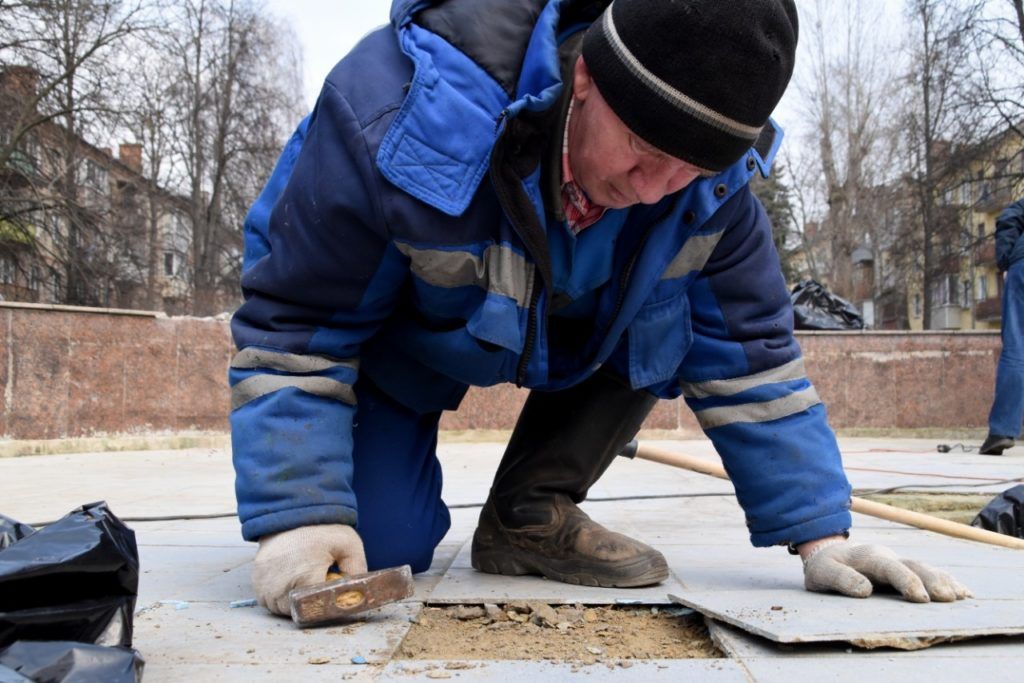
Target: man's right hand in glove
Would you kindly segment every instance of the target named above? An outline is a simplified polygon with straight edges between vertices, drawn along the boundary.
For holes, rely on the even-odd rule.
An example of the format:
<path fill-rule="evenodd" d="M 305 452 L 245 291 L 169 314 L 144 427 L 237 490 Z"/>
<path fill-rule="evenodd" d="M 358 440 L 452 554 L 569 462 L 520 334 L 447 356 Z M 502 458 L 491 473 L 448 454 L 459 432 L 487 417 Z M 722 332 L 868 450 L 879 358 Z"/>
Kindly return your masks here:
<path fill-rule="evenodd" d="M 277 614 L 290 616 L 289 592 L 294 589 L 324 582 L 329 568 L 336 563 L 343 574 L 364 573 L 368 570 L 362 540 L 351 526 L 336 524 L 326 524 L 302 527 L 260 538 L 252 576 L 252 582 L 259 604 Z"/>

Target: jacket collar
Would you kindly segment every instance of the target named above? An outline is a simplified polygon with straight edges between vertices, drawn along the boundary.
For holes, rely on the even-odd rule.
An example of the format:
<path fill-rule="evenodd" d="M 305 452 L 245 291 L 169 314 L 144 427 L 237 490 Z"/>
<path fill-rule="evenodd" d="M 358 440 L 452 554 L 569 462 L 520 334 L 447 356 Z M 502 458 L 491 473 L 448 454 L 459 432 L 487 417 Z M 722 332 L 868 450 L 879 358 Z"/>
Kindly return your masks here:
<path fill-rule="evenodd" d="M 389 181 L 404 191 L 449 215 L 458 216 L 466 210 L 488 168 L 492 146 L 508 121 L 523 112 L 545 111 L 556 103 L 563 90 L 558 58 L 557 31 L 561 8 L 568 0 L 553 0 L 544 7 L 533 29 L 525 55 L 514 100 L 477 64 L 442 38 L 414 23 L 411 18 L 419 11 L 436 3 L 413 0 L 397 0 L 392 7 L 392 16 L 401 49 L 414 63 L 414 76 L 403 104 L 382 141 L 377 157 L 378 168 Z"/>

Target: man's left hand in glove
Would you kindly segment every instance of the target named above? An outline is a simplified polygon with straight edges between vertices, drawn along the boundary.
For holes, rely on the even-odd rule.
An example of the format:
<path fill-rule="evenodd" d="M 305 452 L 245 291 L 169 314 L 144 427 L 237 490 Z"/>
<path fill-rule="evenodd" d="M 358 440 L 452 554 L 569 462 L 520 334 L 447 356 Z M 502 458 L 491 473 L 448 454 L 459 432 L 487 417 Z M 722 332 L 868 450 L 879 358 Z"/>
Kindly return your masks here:
<path fill-rule="evenodd" d="M 890 549 L 883 546 L 851 543 L 841 536 L 833 536 L 801 544 L 797 547 L 804 564 L 805 586 L 808 590 L 824 592 L 833 591 L 853 597 L 865 598 L 871 595 L 874 585 L 888 585 L 896 589 L 908 601 L 922 603 L 931 601 L 948 602 L 973 597 L 971 592 L 947 573 L 912 560 L 901 559 Z"/>

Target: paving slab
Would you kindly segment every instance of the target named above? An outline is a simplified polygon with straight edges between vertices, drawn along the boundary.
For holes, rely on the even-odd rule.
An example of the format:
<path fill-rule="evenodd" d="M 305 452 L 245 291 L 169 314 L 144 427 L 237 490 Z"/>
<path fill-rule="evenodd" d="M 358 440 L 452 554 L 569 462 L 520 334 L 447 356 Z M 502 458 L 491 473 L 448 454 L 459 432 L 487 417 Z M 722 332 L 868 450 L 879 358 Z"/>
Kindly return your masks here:
<path fill-rule="evenodd" d="M 266 664 L 261 663 L 249 664 L 234 663 L 206 664 L 176 663 L 172 665 L 162 662 L 151 663 L 147 661 L 142 679 L 146 683 L 179 683 L 183 681 L 215 681 L 219 683 L 250 683 L 257 681 L 268 683 L 322 682 L 351 681 L 355 683 L 369 683 L 378 679 L 382 667 L 350 664 L 344 665 L 329 663 L 313 665 L 305 665 L 298 669 L 292 665 Z"/>
<path fill-rule="evenodd" d="M 671 596 L 674 601 L 717 619 L 777 642 L 794 643 L 845 641 L 864 648 L 887 647 L 910 650 L 926 647 L 938 642 L 991 635 L 1024 634 L 1024 601 L 971 599 L 948 603 L 909 604 L 896 595 L 876 594 L 869 600 L 858 600 L 836 595 L 815 594 L 797 589 L 785 590 L 777 588 L 770 590 L 727 590 L 695 591 Z"/>
<path fill-rule="evenodd" d="M 858 649 L 847 643 L 832 642 L 791 644 L 776 642 L 706 617 L 705 621 L 712 639 L 716 646 L 731 659 L 744 660 L 755 658 L 796 658 L 806 660 L 829 658 L 841 658 L 860 661 L 877 658 L 890 658 L 897 656 L 902 659 L 970 658 L 976 661 L 988 659 L 997 660 L 1003 657 L 1020 657 L 1024 651 L 1024 636 L 992 637 L 947 643 L 941 643 L 929 648 L 913 651 L 894 651 L 887 648 L 872 650 Z"/>
<path fill-rule="evenodd" d="M 574 677 L 591 681 L 608 681 L 618 683 L 647 683 L 652 680 L 699 680 L 703 681 L 748 683 L 748 679 L 742 668 L 734 662 L 722 659 L 700 659 L 696 660 L 651 660 L 640 662 L 624 661 L 625 667 L 616 662 L 600 663 L 586 666 L 569 663 L 522 661 L 467 661 L 453 662 L 426 660 L 402 660 L 389 663 L 377 681 L 425 682 L 443 679 L 502 682 L 520 680 L 535 682 L 560 682 Z"/>
<path fill-rule="evenodd" d="M 134 645 L 147 660 L 147 681 L 154 670 L 168 669 L 181 665 L 254 665 L 304 667 L 326 664 L 359 666 L 351 662 L 353 657 L 361 657 L 369 663 L 381 664 L 389 661 L 411 624 L 410 619 L 421 609 L 419 604 L 392 604 L 365 616 L 363 620 L 347 625 L 310 629 L 299 629 L 288 619 L 273 616 L 260 607 L 231 608 L 223 603 L 190 602 L 184 610 L 173 604 L 159 604 L 136 615 Z"/>
<path fill-rule="evenodd" d="M 742 666 L 755 683 L 791 683 L 795 680 L 828 681 L 832 683 L 863 683 L 867 681 L 903 681 L 926 680 L 930 683 L 962 683 L 966 681 L 983 681 L 987 683 L 1013 683 L 1020 682 L 1024 656 L 1010 655 L 980 666 L 978 660 L 963 658 L 907 659 L 899 655 L 875 659 L 843 658 L 816 659 L 811 661 L 774 658 L 742 660 Z"/>

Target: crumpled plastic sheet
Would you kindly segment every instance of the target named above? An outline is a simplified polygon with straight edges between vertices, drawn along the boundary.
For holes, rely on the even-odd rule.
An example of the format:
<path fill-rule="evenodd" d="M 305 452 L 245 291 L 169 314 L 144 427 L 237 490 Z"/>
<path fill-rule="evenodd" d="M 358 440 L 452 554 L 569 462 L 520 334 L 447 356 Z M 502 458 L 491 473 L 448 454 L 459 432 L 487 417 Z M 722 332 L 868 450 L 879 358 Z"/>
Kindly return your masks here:
<path fill-rule="evenodd" d="M 133 683 L 141 679 L 144 661 L 137 651 L 128 648 L 110 647 L 67 641 L 19 641 L 0 651 L 0 683 L 22 683 L 29 680 L 38 683 Z"/>
<path fill-rule="evenodd" d="M 850 302 L 832 293 L 823 285 L 814 280 L 806 279 L 796 285 L 791 293 L 791 302 L 793 306 L 795 328 L 805 330 L 862 330 L 866 326 L 863 317 L 858 309 Z"/>
<path fill-rule="evenodd" d="M 971 523 L 972 526 L 1019 538 L 1024 538 L 1024 484 L 1013 487 L 1001 493 L 982 509 Z"/>
<path fill-rule="evenodd" d="M 0 683 L 15 681 L 135 681 L 140 677 L 144 660 L 132 649 L 132 621 L 138 588 L 139 562 L 134 532 L 118 519 L 102 501 L 77 508 L 63 518 L 38 530 L 6 517 L 0 517 Z"/>

